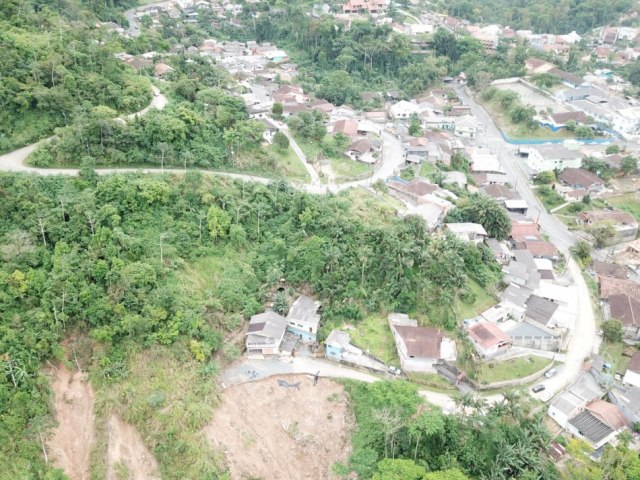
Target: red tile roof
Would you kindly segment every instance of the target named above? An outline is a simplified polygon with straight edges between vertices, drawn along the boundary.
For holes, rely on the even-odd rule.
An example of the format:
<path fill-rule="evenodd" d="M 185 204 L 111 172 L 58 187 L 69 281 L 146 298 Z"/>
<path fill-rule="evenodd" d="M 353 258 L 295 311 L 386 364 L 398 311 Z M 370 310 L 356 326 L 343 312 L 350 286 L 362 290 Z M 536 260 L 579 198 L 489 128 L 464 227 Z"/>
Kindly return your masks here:
<path fill-rule="evenodd" d="M 586 405 L 586 409 L 588 410 L 598 417 L 616 431 L 621 429 L 626 426 L 629 426 L 629 422 L 619 408 L 614 404 L 601 400 L 595 400 Z"/>
<path fill-rule="evenodd" d="M 513 223 L 512 225 L 511 236 L 514 241 L 518 242 L 531 241 L 535 239 L 541 240 L 541 237 L 538 225 L 534 223 Z"/>
<path fill-rule="evenodd" d="M 596 279 L 599 284 L 600 293 L 600 297 L 607 300 L 610 296 L 618 294 L 625 294 L 635 298 L 640 298 L 640 285 L 632 280 L 622 279 L 600 275 L 596 275 Z"/>
<path fill-rule="evenodd" d="M 551 242 L 545 241 L 527 241 L 523 242 L 525 249 L 529 251 L 534 257 L 553 257 L 557 256 L 558 252 L 557 248 Z"/>
<path fill-rule="evenodd" d="M 441 332 L 433 328 L 427 327 L 418 327 L 398 325 L 393 326 L 406 345 L 408 355 L 415 358 L 430 358 L 439 359 L 442 340 L 442 336 Z"/>
<path fill-rule="evenodd" d="M 627 366 L 627 370 L 631 370 L 631 371 L 640 373 L 640 351 L 636 351 L 632 356 Z"/>
<path fill-rule="evenodd" d="M 487 322 L 479 322 L 468 328 L 469 335 L 474 341 L 486 349 L 506 341 L 510 341 L 510 337 L 501 330 L 494 324 Z"/>

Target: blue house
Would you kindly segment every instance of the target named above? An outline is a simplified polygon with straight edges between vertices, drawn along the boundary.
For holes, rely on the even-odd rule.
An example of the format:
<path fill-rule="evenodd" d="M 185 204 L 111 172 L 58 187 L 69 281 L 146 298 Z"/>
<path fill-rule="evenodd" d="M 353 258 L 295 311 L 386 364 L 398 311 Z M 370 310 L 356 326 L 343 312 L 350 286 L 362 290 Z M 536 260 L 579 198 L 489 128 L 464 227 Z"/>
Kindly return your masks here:
<path fill-rule="evenodd" d="M 287 316 L 287 323 L 288 321 L 287 331 L 299 336 L 302 341 L 307 342 L 315 342 L 319 323 L 321 316 L 319 312 L 321 306 L 320 302 L 316 301 L 312 298 L 302 294 L 293 304 Z"/>
<path fill-rule="evenodd" d="M 350 345 L 350 335 L 346 332 L 338 330 L 332 330 L 327 338 L 325 342 L 325 356 L 331 360 L 342 361 L 346 352 Z"/>

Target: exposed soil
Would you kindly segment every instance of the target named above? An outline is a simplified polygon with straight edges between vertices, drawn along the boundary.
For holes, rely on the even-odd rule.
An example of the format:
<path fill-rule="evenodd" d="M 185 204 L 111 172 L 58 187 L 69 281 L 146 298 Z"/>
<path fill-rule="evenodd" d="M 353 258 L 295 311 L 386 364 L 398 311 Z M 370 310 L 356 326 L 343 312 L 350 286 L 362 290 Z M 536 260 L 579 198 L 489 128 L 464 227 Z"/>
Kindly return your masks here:
<path fill-rule="evenodd" d="M 316 480 L 337 478 L 332 472 L 332 465 L 336 462 L 346 460 L 350 452 L 350 434 L 353 421 L 342 386 L 331 380 L 322 377 L 314 388 L 312 378 L 304 375 L 270 377 L 264 380 L 232 386 L 223 393 L 221 404 L 216 410 L 214 419 L 204 430 L 208 440 L 225 454 L 227 466 L 233 480 L 248 479 L 281 480 Z M 300 382 L 299 389 L 280 387 L 277 380 L 284 380 L 292 384 Z"/>
<path fill-rule="evenodd" d="M 131 425 L 126 423 L 113 414 L 109 419 L 107 424 L 108 446 L 108 463 L 107 480 L 118 480 L 118 470 L 126 472 L 128 480 L 160 480 L 157 463 L 155 459 L 145 446 L 137 430 Z"/>
<path fill-rule="evenodd" d="M 57 425 L 47 443 L 47 449 L 49 457 L 56 467 L 63 469 L 71 480 L 82 480 L 89 479 L 90 471 L 90 455 L 94 437 L 94 420 L 93 409 L 94 393 L 84 374 L 78 371 L 70 372 L 64 364 L 59 364 L 53 372 L 52 388 L 54 395 L 54 408 Z"/>

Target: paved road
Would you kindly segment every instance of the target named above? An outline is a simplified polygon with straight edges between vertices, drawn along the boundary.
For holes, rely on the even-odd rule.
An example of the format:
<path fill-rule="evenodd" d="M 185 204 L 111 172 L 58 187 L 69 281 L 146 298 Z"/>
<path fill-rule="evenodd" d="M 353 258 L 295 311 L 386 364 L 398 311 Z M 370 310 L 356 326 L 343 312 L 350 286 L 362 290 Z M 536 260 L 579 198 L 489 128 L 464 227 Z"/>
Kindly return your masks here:
<path fill-rule="evenodd" d="M 40 175 L 77 175 L 78 169 L 44 168 L 36 168 L 27 166 L 25 162 L 28 157 L 37 147 L 42 142 L 50 141 L 52 137 L 49 138 L 6 154 L 0 157 L 0 170 L 5 171 L 34 173 Z M 137 112 L 119 117 L 122 121 L 134 119 L 136 117 L 145 114 L 152 109 L 162 110 L 167 105 L 168 101 L 165 95 L 163 95 L 157 87 L 152 86 L 153 96 L 152 100 L 148 106 Z M 150 173 L 156 170 L 160 173 L 161 169 L 101 169 L 97 171 L 100 174 L 131 171 L 142 171 L 146 173 Z M 234 176 L 230 173 L 229 176 Z"/>
<path fill-rule="evenodd" d="M 361 381 L 370 383 L 394 378 L 369 374 L 353 368 L 322 359 L 298 356 L 288 359 L 271 358 L 259 359 L 243 358 L 222 373 L 221 378 L 224 388 L 237 384 L 260 380 L 274 376 L 290 374 L 302 374 L 315 375 L 318 371 L 320 377 L 343 378 Z M 456 409 L 454 398 L 446 394 L 426 390 L 422 390 L 418 393 L 430 403 L 442 409 L 448 413 L 454 413 Z M 490 404 L 497 402 L 504 398 L 500 395 L 483 397 Z"/>
<path fill-rule="evenodd" d="M 483 108 L 476 103 L 465 87 L 457 87 L 456 92 L 464 103 L 470 106 L 472 113 L 484 127 L 482 142 L 496 154 L 520 196 L 527 202 L 531 218 L 536 219 L 553 244 L 570 259 L 569 248 L 579 240 L 577 236 L 567 230 L 565 225 L 546 211 L 532 191 L 528 177 L 522 165 L 522 160 L 514 155 L 509 144 L 505 141 L 491 118 Z M 548 395 L 575 381 L 585 358 L 590 357 L 595 344 L 596 336 L 595 318 L 588 288 L 579 268 L 573 259 L 569 260 L 568 267 L 578 291 L 577 305 L 575 309 L 578 313 L 567 348 L 565 364 L 558 368 L 559 374 L 543 382 L 547 388 L 544 395 Z"/>

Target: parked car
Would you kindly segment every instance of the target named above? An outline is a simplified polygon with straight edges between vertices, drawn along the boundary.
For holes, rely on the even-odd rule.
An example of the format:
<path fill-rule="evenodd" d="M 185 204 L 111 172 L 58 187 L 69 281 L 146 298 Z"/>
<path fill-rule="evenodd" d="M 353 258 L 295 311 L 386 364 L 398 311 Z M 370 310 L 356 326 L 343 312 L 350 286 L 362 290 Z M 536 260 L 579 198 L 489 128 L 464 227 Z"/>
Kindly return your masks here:
<path fill-rule="evenodd" d="M 546 372 L 545 372 L 544 376 L 547 378 L 550 378 L 556 375 L 558 372 L 556 368 L 551 368 L 551 369 Z"/>
<path fill-rule="evenodd" d="M 532 392 L 534 393 L 538 393 L 546 389 L 546 388 L 544 385 L 540 384 L 533 387 L 532 388 Z"/>

